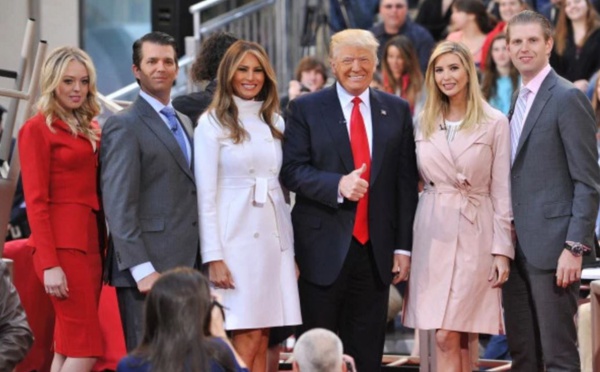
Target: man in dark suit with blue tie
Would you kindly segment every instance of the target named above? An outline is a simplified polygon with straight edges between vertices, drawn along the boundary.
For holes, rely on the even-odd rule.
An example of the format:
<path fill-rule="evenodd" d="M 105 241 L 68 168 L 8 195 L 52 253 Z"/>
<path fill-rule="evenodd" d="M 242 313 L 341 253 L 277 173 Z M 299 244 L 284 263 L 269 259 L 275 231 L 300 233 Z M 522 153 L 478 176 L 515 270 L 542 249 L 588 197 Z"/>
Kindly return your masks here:
<path fill-rule="evenodd" d="M 176 42 L 170 35 L 159 32 L 152 32 L 137 40 L 133 46 L 133 72 L 140 86 L 140 94 L 130 107 L 109 118 L 103 128 L 101 148 L 101 185 L 104 208 L 110 230 L 110 247 L 106 265 L 110 284 L 116 287 L 119 306 L 128 352 L 140 344 L 142 334 L 143 316 L 142 311 L 145 295 L 163 271 L 180 266 L 194 267 L 199 261 L 199 237 L 197 223 L 198 216 L 195 181 L 191 166 L 193 146 L 191 142 L 192 128 L 191 121 L 184 115 L 174 111 L 170 100 L 171 88 L 178 72 Z"/>
<path fill-rule="evenodd" d="M 344 344 L 344 351 L 354 357 L 359 371 L 376 371 L 380 369 L 384 340 L 389 285 L 408 278 L 412 240 L 412 226 L 417 200 L 417 174 L 412 121 L 408 104 L 400 98 L 369 88 L 377 63 L 377 41 L 369 31 L 351 29 L 334 34 L 330 46 L 331 67 L 338 81 L 334 86 L 296 99 L 290 102 L 283 149 L 282 183 L 296 194 L 296 203 L 292 212 L 296 260 L 300 271 L 299 286 L 303 323 L 299 333 L 318 326 L 338 333 Z"/>

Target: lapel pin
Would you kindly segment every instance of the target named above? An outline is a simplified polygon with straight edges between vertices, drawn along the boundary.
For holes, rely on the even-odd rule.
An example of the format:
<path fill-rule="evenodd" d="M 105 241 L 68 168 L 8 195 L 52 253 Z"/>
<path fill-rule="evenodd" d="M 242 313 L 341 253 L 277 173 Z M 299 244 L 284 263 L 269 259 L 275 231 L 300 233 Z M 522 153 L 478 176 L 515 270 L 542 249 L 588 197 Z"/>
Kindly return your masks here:
<path fill-rule="evenodd" d="M 383 110 L 381 110 L 381 115 L 386 116 L 387 114 L 386 110 L 381 109 Z"/>

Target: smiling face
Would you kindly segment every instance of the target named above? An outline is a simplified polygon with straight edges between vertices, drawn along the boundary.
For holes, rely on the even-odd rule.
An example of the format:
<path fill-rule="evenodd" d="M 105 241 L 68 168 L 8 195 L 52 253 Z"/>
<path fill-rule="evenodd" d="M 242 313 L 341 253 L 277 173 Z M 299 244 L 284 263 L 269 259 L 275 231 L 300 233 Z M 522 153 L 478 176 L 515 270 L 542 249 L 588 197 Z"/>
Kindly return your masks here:
<path fill-rule="evenodd" d="M 465 99 L 467 95 L 467 87 L 469 80 L 468 74 L 460 58 L 455 53 L 446 53 L 437 58 L 434 64 L 434 79 L 439 90 L 451 100 L 458 98 Z"/>
<path fill-rule="evenodd" d="M 173 47 L 169 45 L 163 45 L 150 42 L 143 42 L 141 49 L 141 59 L 139 68 L 134 64 L 132 68 L 135 76 L 139 81 L 141 89 L 161 102 L 166 105 L 169 102 L 171 89 L 177 76 L 178 70 L 175 51 Z"/>
<path fill-rule="evenodd" d="M 565 12 L 568 18 L 572 21 L 580 21 L 586 19 L 589 8 L 588 4 L 586 0 L 566 0 L 565 5 Z"/>
<path fill-rule="evenodd" d="M 390 45 L 387 50 L 386 62 L 388 65 L 393 75 L 394 79 L 400 79 L 404 72 L 405 66 L 405 62 L 401 52 L 395 45 Z"/>
<path fill-rule="evenodd" d="M 86 99 L 89 91 L 89 83 L 90 79 L 87 69 L 84 64 L 76 60 L 72 60 L 68 64 L 64 74 L 54 92 L 56 100 L 61 107 L 67 111 L 72 111 L 77 109 L 82 106 Z"/>
<path fill-rule="evenodd" d="M 265 78 L 265 74 L 264 69 L 255 55 L 249 52 L 242 58 L 235 71 L 231 82 L 233 89 L 235 95 L 246 100 L 252 100 L 258 95 L 264 86 Z"/>
<path fill-rule="evenodd" d="M 520 73 L 523 79 L 524 85 L 537 75 L 549 62 L 549 57 L 553 44 L 553 40 L 549 38 L 545 40 L 541 24 L 535 23 L 518 23 L 510 26 L 510 40 L 508 44 L 508 49 L 512 62 Z"/>
<path fill-rule="evenodd" d="M 369 86 L 372 80 L 376 67 L 376 57 L 373 52 L 368 49 L 361 47 L 346 45 L 338 48 L 332 59 L 331 64 L 332 70 L 338 81 L 346 91 L 355 96 L 357 96 L 364 92 Z"/>
<path fill-rule="evenodd" d="M 492 58 L 497 67 L 502 68 L 510 66 L 510 57 L 508 52 L 506 43 L 506 39 L 500 38 L 501 39 L 496 39 L 493 43 L 491 48 L 491 52 Z"/>

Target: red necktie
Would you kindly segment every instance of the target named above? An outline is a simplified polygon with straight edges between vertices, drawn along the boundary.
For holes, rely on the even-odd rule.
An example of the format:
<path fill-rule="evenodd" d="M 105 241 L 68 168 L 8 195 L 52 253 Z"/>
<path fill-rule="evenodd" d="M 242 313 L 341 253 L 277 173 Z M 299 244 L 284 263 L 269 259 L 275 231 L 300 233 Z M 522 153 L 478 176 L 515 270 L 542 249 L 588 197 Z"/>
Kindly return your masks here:
<path fill-rule="evenodd" d="M 352 101 L 354 105 L 352 110 L 350 122 L 350 137 L 355 169 L 359 169 L 364 164 L 366 164 L 366 171 L 360 176 L 368 182 L 370 181 L 370 166 L 371 160 L 368 139 L 363 118 L 359 108 L 361 101 L 360 97 L 355 97 Z M 369 239 L 368 214 L 368 192 L 358 202 L 353 235 L 361 244 L 365 244 Z"/>

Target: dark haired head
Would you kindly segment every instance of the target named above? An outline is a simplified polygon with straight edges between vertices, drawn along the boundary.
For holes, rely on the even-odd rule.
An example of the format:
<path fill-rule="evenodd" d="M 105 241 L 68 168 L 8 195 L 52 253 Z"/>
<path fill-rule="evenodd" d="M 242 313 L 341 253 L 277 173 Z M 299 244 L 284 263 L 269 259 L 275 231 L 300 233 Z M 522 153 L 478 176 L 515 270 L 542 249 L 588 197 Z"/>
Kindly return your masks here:
<path fill-rule="evenodd" d="M 164 32 L 154 31 L 143 36 L 135 41 L 132 47 L 133 51 L 132 56 L 133 65 L 139 68 L 143 58 L 142 53 L 142 45 L 146 42 L 161 45 L 169 45 L 173 47 L 174 53 L 174 58 L 177 64 L 178 63 L 177 56 L 177 44 L 174 38 L 170 35 Z"/>
<path fill-rule="evenodd" d="M 182 267 L 167 271 L 155 282 L 145 301 L 144 333 L 141 345 L 132 353 L 151 363 L 152 371 L 184 371 L 184 365 L 194 371 L 209 371 L 209 359 L 232 370 L 233 362 L 227 352 L 222 345 L 212 342 L 208 337 L 208 327 L 210 322 L 212 303 L 208 280 L 197 270 Z"/>
<path fill-rule="evenodd" d="M 225 53 L 232 44 L 236 42 L 238 38 L 232 34 L 227 32 L 220 31 L 210 35 L 202 44 L 201 50 L 196 57 L 191 70 L 191 77 L 194 82 L 211 81 L 216 78 L 219 65 Z"/>
<path fill-rule="evenodd" d="M 495 21 L 495 19 L 490 16 L 485 6 L 481 0 L 455 0 L 452 6 L 454 10 L 463 12 L 469 14 L 473 14 L 475 17 L 475 21 L 482 33 L 486 33 L 490 32 L 493 28 Z"/>
<path fill-rule="evenodd" d="M 315 57 L 311 56 L 306 56 L 301 59 L 296 68 L 295 72 L 295 76 L 296 80 L 301 81 L 302 73 L 305 72 L 315 70 L 322 75 L 324 83 L 327 81 L 327 69 L 324 63 Z"/>

